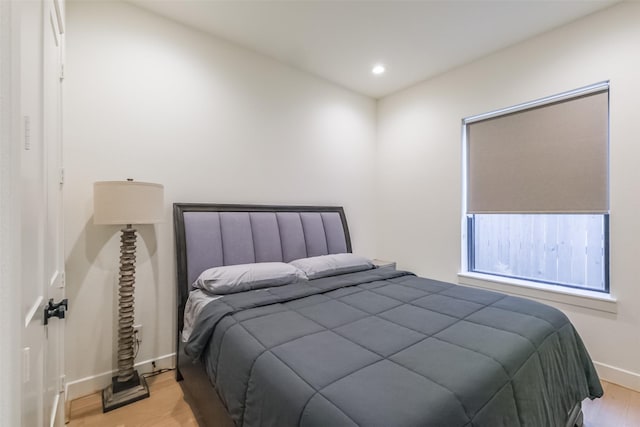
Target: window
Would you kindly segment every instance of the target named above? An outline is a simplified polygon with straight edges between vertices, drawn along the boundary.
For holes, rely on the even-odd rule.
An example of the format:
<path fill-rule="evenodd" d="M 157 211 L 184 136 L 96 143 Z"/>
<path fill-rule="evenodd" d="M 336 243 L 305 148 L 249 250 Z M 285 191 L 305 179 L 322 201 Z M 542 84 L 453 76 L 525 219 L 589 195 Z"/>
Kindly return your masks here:
<path fill-rule="evenodd" d="M 476 214 L 468 217 L 471 238 L 468 263 L 470 271 L 501 276 L 581 288 L 604 292 L 608 291 L 607 270 L 607 215 L 538 214 L 534 215 L 506 214 Z"/>
<path fill-rule="evenodd" d="M 466 271 L 605 292 L 609 292 L 608 265 L 609 194 L 608 189 L 608 82 L 499 111 L 464 119 L 463 126 L 465 154 Z"/>

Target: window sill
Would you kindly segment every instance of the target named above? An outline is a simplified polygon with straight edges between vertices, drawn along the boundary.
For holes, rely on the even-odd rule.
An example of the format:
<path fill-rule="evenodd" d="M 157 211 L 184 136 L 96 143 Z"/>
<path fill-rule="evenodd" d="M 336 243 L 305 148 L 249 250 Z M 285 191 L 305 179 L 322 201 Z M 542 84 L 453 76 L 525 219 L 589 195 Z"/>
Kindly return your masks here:
<path fill-rule="evenodd" d="M 458 274 L 458 282 L 463 285 L 482 288 L 520 296 L 572 305 L 611 313 L 617 313 L 617 299 L 611 295 L 589 290 L 576 289 L 553 285 L 542 284 L 511 278 L 504 278 L 485 274 L 470 272 L 463 272 Z"/>

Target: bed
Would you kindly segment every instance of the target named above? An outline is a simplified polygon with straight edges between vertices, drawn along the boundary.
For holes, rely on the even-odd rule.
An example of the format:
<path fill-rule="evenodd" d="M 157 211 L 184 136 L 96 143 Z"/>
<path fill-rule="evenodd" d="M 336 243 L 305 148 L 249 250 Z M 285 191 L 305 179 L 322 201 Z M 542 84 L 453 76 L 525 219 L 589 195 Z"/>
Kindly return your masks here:
<path fill-rule="evenodd" d="M 246 265 L 330 257 L 352 252 L 349 231 L 342 207 L 229 205 L 177 203 L 173 205 L 177 261 L 177 375 L 187 398 L 206 425 L 219 426 L 537 426 L 582 426 L 581 401 L 602 396 L 602 389 L 593 364 L 577 332 L 563 313 L 549 306 L 521 298 L 437 281 L 389 268 L 368 268 L 319 278 L 219 295 L 200 305 L 197 315 L 192 314 L 193 286 L 203 272 L 215 267 Z"/>

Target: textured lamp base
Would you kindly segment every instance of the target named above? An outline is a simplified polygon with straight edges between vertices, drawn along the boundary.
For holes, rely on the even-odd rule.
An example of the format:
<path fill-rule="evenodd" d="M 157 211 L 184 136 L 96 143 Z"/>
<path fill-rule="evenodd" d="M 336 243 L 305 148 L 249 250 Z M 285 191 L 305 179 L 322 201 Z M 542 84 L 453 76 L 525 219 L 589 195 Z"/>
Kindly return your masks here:
<path fill-rule="evenodd" d="M 117 376 L 112 377 L 112 382 L 108 387 L 103 390 L 102 394 L 103 412 L 107 412 L 137 401 L 149 397 L 149 390 L 145 378 L 138 375 L 137 371 L 134 371 L 134 375 L 128 382 L 117 382 Z"/>

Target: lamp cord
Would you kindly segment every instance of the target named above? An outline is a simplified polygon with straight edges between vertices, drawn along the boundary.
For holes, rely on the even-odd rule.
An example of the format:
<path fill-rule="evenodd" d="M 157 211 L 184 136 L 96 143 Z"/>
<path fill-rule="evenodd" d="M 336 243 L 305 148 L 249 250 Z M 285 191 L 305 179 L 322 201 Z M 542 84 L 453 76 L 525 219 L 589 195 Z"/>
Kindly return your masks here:
<path fill-rule="evenodd" d="M 137 357 L 140 347 L 141 341 L 138 337 L 138 332 L 134 330 L 134 334 L 135 338 L 134 343 L 134 354 L 133 358 L 135 359 Z"/>
<path fill-rule="evenodd" d="M 140 374 L 141 377 L 146 378 L 152 377 L 160 374 L 174 370 L 176 368 L 164 368 L 157 370 L 155 368 L 155 362 L 152 362 L 153 366 L 153 370 L 149 372 Z M 140 348 L 141 341 L 138 337 L 138 332 L 134 330 L 134 360 L 137 356 Z"/>
<path fill-rule="evenodd" d="M 165 368 L 157 370 L 141 374 L 141 376 L 145 378 L 153 377 L 163 373 L 175 370 L 175 368 Z"/>

